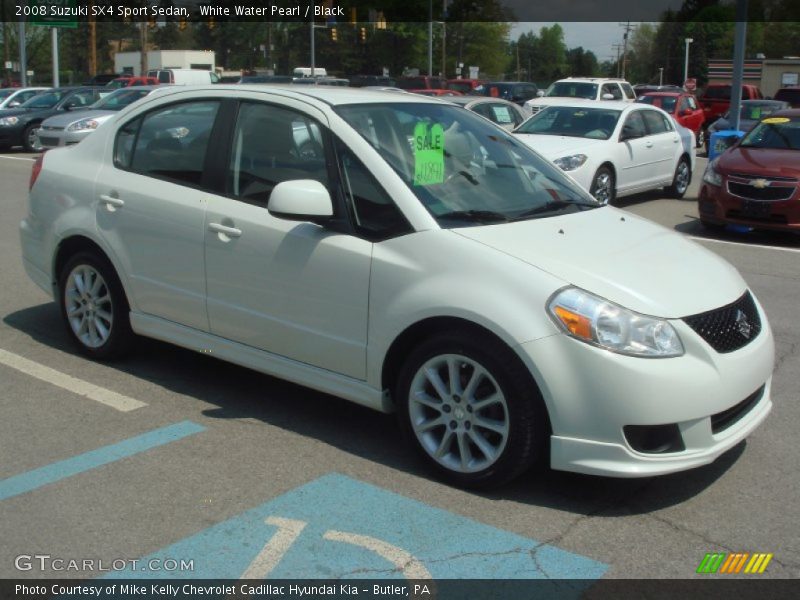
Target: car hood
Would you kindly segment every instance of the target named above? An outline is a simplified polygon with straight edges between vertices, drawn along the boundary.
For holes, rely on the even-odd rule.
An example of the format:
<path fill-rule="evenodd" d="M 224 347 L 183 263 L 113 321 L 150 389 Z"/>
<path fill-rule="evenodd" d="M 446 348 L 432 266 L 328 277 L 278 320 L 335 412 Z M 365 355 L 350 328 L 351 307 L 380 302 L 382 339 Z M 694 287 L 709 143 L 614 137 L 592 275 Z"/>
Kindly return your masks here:
<path fill-rule="evenodd" d="M 596 149 L 600 149 L 608 143 L 608 140 L 599 140 L 584 138 L 565 136 L 537 134 L 518 133 L 514 135 L 521 141 L 533 149 L 546 158 L 553 160 L 573 154 L 581 153 L 589 155 Z"/>
<path fill-rule="evenodd" d="M 717 164 L 717 169 L 724 174 L 737 173 L 770 177 L 787 177 L 800 178 L 800 151 L 787 149 L 751 148 L 744 148 L 736 146 L 721 155 Z"/>
<path fill-rule="evenodd" d="M 523 261 L 560 279 L 639 313 L 664 318 L 680 318 L 714 309 L 733 302 L 745 292 L 746 284 L 737 271 L 723 259 L 682 235 L 639 217 L 612 207 L 604 207 L 578 213 L 511 223 L 453 230 L 458 234 Z"/>
<path fill-rule="evenodd" d="M 42 125 L 54 127 L 66 127 L 75 122 L 89 118 L 93 118 L 101 122 L 103 122 L 117 114 L 117 111 L 101 110 L 84 110 L 80 111 L 71 111 L 61 114 L 61 113 L 47 119 Z"/>

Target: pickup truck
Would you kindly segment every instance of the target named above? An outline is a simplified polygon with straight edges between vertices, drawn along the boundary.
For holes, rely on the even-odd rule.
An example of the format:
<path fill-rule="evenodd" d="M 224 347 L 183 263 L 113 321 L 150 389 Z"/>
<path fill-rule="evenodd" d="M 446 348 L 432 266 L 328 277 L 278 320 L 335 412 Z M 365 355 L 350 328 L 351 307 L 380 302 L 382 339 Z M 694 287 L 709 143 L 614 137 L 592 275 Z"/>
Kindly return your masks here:
<path fill-rule="evenodd" d="M 725 114 L 729 110 L 731 93 L 731 84 L 711 83 L 705 89 L 703 93 L 698 99 L 704 113 L 706 126 Z M 763 98 L 761 91 L 757 86 L 745 83 L 742 87 L 742 100 L 754 100 Z"/>

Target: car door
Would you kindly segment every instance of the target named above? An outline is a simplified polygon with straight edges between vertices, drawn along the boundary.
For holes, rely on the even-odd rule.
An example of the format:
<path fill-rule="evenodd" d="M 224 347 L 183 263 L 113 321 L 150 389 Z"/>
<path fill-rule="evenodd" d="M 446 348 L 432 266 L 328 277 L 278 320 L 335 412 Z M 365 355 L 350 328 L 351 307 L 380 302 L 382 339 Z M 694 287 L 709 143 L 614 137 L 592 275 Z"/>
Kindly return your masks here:
<path fill-rule="evenodd" d="M 698 131 L 702 123 L 703 117 L 702 111 L 698 109 L 696 104 L 691 96 L 686 95 L 680 97 L 679 105 L 677 109 L 677 119 L 680 124 L 694 132 Z"/>
<path fill-rule="evenodd" d="M 628 113 L 623 122 L 618 142 L 616 146 L 617 184 L 618 194 L 645 187 L 652 176 L 650 172 L 653 155 L 652 142 L 649 138 L 646 126 L 642 117 L 642 110 L 636 110 Z"/>
<path fill-rule="evenodd" d="M 271 192 L 283 180 L 313 179 L 324 184 L 336 199 L 335 170 L 330 169 L 333 154 L 324 115 L 306 105 L 288 100 L 282 105 L 243 101 L 234 124 L 224 193 L 210 200 L 205 223 L 205 256 L 208 316 L 212 333 L 240 343 L 362 380 L 366 377 L 366 343 L 368 312 L 368 297 L 372 242 L 319 224 L 281 219 L 270 214 L 267 208 Z"/>
<path fill-rule="evenodd" d="M 165 105 L 135 117 L 120 126 L 115 136 L 112 159 L 104 162 L 96 178 L 95 189 L 97 226 L 100 233 L 129 277 L 130 291 L 138 311 L 202 330 L 209 330 L 205 301 L 204 239 L 205 216 L 208 194 L 204 189 L 207 183 L 206 153 L 220 103 L 214 100 L 198 100 Z"/>
<path fill-rule="evenodd" d="M 648 132 L 648 140 L 651 145 L 651 163 L 647 180 L 652 185 L 656 186 L 664 182 L 672 180 L 677 163 L 677 158 L 682 152 L 682 145 L 680 137 L 675 128 L 672 119 L 661 111 L 650 109 L 643 109 L 642 113 Z"/>

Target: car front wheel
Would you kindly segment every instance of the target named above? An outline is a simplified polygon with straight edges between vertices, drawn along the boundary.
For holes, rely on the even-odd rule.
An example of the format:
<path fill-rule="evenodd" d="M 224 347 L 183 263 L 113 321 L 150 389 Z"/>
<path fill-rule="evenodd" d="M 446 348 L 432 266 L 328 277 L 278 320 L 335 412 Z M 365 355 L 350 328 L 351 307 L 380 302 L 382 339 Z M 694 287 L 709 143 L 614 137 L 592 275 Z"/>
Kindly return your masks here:
<path fill-rule="evenodd" d="M 685 194 L 691 181 L 691 169 L 688 160 L 683 156 L 678 163 L 673 177 L 673 181 L 671 185 L 665 188 L 665 190 L 670 197 L 678 199 L 682 198 Z"/>
<path fill-rule="evenodd" d="M 96 359 L 110 359 L 119 357 L 128 350 L 133 336 L 129 320 L 129 308 L 123 289 L 111 264 L 104 258 L 90 252 L 81 252 L 72 257 L 64 266 L 59 277 L 59 291 L 61 313 L 70 336 L 82 353 Z"/>
<path fill-rule="evenodd" d="M 464 333 L 446 333 L 430 338 L 412 352 L 402 369 L 395 392 L 401 426 L 419 453 L 442 478 L 456 485 L 467 487 L 488 487 L 502 484 L 528 468 L 545 454 L 549 427 L 543 401 L 526 368 L 512 351 L 497 341 L 476 338 Z"/>
<path fill-rule="evenodd" d="M 595 199 L 603 204 L 611 204 L 615 197 L 615 180 L 613 172 L 607 167 L 600 167 L 594 175 L 590 189 L 590 193 Z"/>
<path fill-rule="evenodd" d="M 38 132 L 40 128 L 40 124 L 32 124 L 27 126 L 23 133 L 23 143 L 24 149 L 28 152 L 38 152 L 42 151 L 42 146 L 39 141 L 38 136 Z"/>

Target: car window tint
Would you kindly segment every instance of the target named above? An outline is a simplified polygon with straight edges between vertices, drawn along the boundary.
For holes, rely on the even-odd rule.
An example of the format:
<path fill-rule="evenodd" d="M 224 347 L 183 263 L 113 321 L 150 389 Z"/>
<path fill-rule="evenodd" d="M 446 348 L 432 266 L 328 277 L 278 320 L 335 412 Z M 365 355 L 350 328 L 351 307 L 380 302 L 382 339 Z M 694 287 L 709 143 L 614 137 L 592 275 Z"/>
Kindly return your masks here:
<path fill-rule="evenodd" d="M 670 129 L 668 125 L 663 118 L 661 114 L 650 110 L 641 111 L 648 130 L 651 135 L 663 133 Z"/>
<path fill-rule="evenodd" d="M 623 126 L 623 135 L 628 136 L 630 135 L 642 137 L 647 135 L 647 131 L 642 116 L 643 111 L 635 111 L 628 116 Z M 652 112 L 651 110 L 646 112 Z"/>
<path fill-rule="evenodd" d="M 631 85 L 627 83 L 623 83 L 622 86 L 623 91 L 627 99 L 635 99 L 636 95 Z"/>
<path fill-rule="evenodd" d="M 130 169 L 142 174 L 182 183 L 197 185 L 201 183 L 206 153 L 212 128 L 220 103 L 216 101 L 200 101 L 176 104 L 152 111 L 144 116 L 132 151 L 133 155 L 130 161 Z M 118 134 L 117 149 L 120 165 L 124 165 L 124 138 L 127 126 L 122 128 Z"/>
<path fill-rule="evenodd" d="M 389 196 L 359 159 L 341 142 L 337 141 L 336 145 L 342 182 L 349 211 L 356 230 L 371 239 L 384 239 L 413 231 L 405 218 Z"/>
<path fill-rule="evenodd" d="M 243 103 L 240 108 L 236 124 L 227 181 L 228 193 L 235 197 L 266 206 L 273 188 L 280 182 L 303 179 L 313 179 L 328 187 L 328 176 L 325 155 L 325 142 L 320 125 L 310 118 L 288 109 L 259 103 Z"/>

